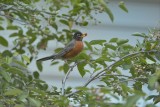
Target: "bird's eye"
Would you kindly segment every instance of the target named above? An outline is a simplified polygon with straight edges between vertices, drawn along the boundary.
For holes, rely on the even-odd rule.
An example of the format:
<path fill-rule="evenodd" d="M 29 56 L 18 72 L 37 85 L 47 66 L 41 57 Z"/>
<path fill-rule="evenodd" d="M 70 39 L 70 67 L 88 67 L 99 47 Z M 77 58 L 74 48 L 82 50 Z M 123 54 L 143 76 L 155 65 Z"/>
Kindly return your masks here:
<path fill-rule="evenodd" d="M 82 35 L 78 34 L 76 35 L 79 37 Z"/>

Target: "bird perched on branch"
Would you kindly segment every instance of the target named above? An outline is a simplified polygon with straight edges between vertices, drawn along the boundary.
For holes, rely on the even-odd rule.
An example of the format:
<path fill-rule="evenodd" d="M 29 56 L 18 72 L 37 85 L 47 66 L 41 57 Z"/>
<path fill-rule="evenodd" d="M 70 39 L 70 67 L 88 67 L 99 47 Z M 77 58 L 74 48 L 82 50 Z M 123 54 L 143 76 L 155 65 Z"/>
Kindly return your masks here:
<path fill-rule="evenodd" d="M 73 35 L 73 39 L 65 46 L 63 50 L 56 54 L 46 57 L 36 60 L 39 61 L 44 61 L 48 60 L 63 59 L 69 59 L 74 57 L 78 55 L 83 49 L 83 42 L 82 41 L 83 37 L 87 36 L 87 33 L 83 33 L 83 35 L 81 32 L 77 32 Z"/>

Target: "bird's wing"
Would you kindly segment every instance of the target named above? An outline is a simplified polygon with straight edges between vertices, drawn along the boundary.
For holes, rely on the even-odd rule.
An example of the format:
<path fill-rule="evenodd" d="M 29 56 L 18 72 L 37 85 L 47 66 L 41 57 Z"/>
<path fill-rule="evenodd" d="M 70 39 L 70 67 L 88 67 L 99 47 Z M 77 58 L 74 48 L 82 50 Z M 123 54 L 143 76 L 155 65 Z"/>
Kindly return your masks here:
<path fill-rule="evenodd" d="M 74 48 L 76 41 L 73 39 L 70 43 L 65 46 L 63 50 L 59 52 L 56 56 L 59 57 L 61 57 L 67 53 L 72 49 Z"/>

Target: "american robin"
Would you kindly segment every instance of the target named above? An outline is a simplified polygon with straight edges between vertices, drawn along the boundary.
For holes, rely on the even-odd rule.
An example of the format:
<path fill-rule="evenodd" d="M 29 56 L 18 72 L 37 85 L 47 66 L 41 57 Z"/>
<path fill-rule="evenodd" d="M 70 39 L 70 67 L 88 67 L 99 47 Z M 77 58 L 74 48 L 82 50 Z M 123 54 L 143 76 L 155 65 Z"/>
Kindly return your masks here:
<path fill-rule="evenodd" d="M 83 37 L 87 36 L 87 33 L 82 34 L 81 32 L 77 32 L 73 35 L 73 39 L 65 46 L 63 50 L 56 54 L 46 57 L 36 60 L 39 61 L 44 61 L 52 59 L 52 60 L 59 59 L 69 59 L 74 57 L 80 53 L 83 49 L 83 42 L 82 41 Z"/>

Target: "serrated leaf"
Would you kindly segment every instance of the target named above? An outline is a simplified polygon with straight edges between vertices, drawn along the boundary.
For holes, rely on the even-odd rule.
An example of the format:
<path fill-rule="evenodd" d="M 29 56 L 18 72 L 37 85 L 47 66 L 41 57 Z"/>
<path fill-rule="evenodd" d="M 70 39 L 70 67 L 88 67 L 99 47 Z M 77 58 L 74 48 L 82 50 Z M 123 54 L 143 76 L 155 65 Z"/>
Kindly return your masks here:
<path fill-rule="evenodd" d="M 30 63 L 30 58 L 28 56 L 24 55 L 22 55 L 23 60 L 27 62 L 28 63 Z"/>
<path fill-rule="evenodd" d="M 111 38 L 109 42 L 113 42 L 114 43 L 118 41 L 118 38 L 112 38 L 112 40 Z"/>
<path fill-rule="evenodd" d="M 88 43 L 91 45 L 98 45 L 96 44 L 100 45 L 104 45 L 102 44 L 106 42 L 106 40 L 92 40 L 92 41 Z"/>
<path fill-rule="evenodd" d="M 16 96 L 20 95 L 23 91 L 19 89 L 12 89 L 8 90 L 8 91 L 4 93 L 4 95 L 11 96 Z"/>
<path fill-rule="evenodd" d="M 122 39 L 117 41 L 117 45 L 119 46 L 128 42 L 130 40 L 126 39 Z"/>
<path fill-rule="evenodd" d="M 0 44 L 3 46 L 8 47 L 8 42 L 4 37 L 0 36 Z"/>
<path fill-rule="evenodd" d="M 124 2 L 122 1 L 119 2 L 119 7 L 124 11 L 128 13 L 128 9 L 126 7 Z"/>
<path fill-rule="evenodd" d="M 2 71 L 0 71 L 0 73 L 4 79 L 8 82 L 10 82 L 11 78 L 11 77 L 8 72 Z"/>

